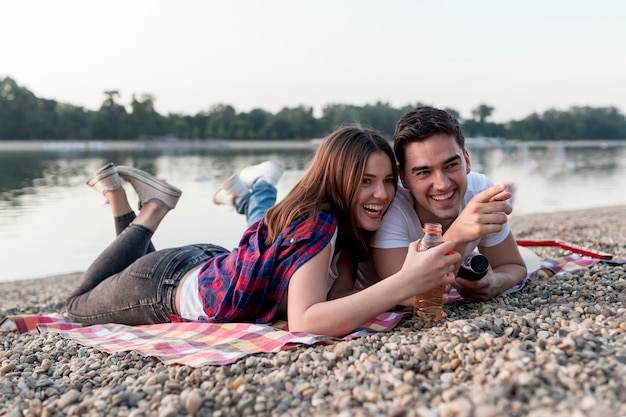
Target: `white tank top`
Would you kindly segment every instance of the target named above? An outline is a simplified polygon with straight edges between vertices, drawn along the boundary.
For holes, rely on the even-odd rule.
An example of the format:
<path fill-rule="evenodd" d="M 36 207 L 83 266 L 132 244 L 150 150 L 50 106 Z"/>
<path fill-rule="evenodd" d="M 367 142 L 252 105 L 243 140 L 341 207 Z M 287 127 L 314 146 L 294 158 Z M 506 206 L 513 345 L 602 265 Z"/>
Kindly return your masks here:
<path fill-rule="evenodd" d="M 185 319 L 194 321 L 202 317 L 206 317 L 198 289 L 198 278 L 200 269 L 198 266 L 187 278 L 183 283 L 180 289 L 180 316 Z M 327 285 L 327 295 L 338 276 L 337 262 L 339 258 L 340 252 L 330 257 L 328 270 Z M 334 253 L 336 244 L 337 232 L 336 230 L 329 244 L 331 245 L 331 253 Z"/>

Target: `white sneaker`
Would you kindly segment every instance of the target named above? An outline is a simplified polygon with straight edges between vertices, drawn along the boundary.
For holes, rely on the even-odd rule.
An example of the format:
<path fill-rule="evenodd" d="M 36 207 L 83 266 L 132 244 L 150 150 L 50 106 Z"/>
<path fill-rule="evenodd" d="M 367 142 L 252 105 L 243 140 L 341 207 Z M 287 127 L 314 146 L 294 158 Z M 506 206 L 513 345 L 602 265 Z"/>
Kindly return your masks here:
<path fill-rule="evenodd" d="M 249 189 L 237 174 L 230 177 L 224 182 L 219 190 L 213 195 L 213 202 L 218 205 L 225 205 L 233 207 L 240 201 L 242 197 L 248 193 Z"/>
<path fill-rule="evenodd" d="M 270 184 L 275 185 L 277 184 L 283 173 L 283 169 L 280 165 L 273 161 L 266 161 L 259 164 L 246 167 L 239 172 L 239 176 L 248 189 L 251 189 L 253 184 L 258 180 L 261 179 Z"/>

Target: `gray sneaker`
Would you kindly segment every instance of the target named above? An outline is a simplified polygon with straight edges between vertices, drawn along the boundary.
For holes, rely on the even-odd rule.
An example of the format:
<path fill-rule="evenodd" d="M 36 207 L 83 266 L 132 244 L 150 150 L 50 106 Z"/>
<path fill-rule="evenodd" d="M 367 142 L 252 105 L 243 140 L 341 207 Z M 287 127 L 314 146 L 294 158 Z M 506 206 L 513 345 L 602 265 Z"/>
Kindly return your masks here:
<path fill-rule="evenodd" d="M 139 197 L 140 209 L 142 205 L 151 200 L 158 200 L 165 206 L 171 210 L 175 208 L 179 199 L 182 194 L 182 190 L 172 185 L 160 180 L 144 171 L 132 167 L 122 166 L 118 166 L 117 169 L 120 177 L 131 184 Z"/>
<path fill-rule="evenodd" d="M 121 183 L 116 166 L 110 162 L 93 174 L 86 180 L 86 184 L 98 192 L 104 194 L 109 191 L 112 191 L 121 187 Z"/>

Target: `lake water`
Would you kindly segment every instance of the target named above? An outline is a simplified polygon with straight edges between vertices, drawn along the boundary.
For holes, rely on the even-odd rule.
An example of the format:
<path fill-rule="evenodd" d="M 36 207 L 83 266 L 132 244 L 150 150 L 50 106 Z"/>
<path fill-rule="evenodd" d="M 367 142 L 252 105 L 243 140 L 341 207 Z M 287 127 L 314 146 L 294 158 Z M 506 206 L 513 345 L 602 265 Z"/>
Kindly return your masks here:
<path fill-rule="evenodd" d="M 314 151 L 313 145 L 290 146 L 284 145 L 271 149 L 259 147 L 228 149 L 222 146 L 166 146 L 155 149 L 124 149 L 112 150 L 105 144 L 48 144 L 28 150 L 0 149 L 0 259 L 2 267 L 1 281 L 10 281 L 83 271 L 99 253 L 115 237 L 109 208 L 102 197 L 84 184 L 85 178 L 110 160 L 119 165 L 132 165 L 164 178 L 185 191 L 176 209 L 167 216 L 154 237 L 155 247 L 160 248 L 199 242 L 217 243 L 228 248 L 235 246 L 245 226 L 245 219 L 229 208 L 212 204 L 212 196 L 224 180 L 245 166 L 269 159 L 275 160 L 286 169 L 278 185 L 279 199 L 296 183 L 306 168 Z M 484 172 L 495 182 L 514 181 L 517 185 L 514 215 L 626 204 L 626 141 L 590 146 L 559 144 L 511 144 L 507 146 L 469 146 L 474 171 Z"/>

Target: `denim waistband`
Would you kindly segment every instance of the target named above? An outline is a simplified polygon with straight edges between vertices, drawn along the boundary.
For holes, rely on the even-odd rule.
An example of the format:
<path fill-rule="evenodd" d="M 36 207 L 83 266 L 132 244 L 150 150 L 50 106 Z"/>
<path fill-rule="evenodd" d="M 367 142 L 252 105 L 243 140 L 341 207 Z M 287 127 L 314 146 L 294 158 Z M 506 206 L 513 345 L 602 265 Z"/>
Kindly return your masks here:
<path fill-rule="evenodd" d="M 159 274 L 162 278 L 163 291 L 162 298 L 163 305 L 169 315 L 178 315 L 176 308 L 176 290 L 183 277 L 191 270 L 207 261 L 214 256 L 220 253 L 229 252 L 228 250 L 220 246 L 211 244 L 195 244 L 166 250 L 171 252 L 166 255 L 168 259 L 154 272 Z"/>

